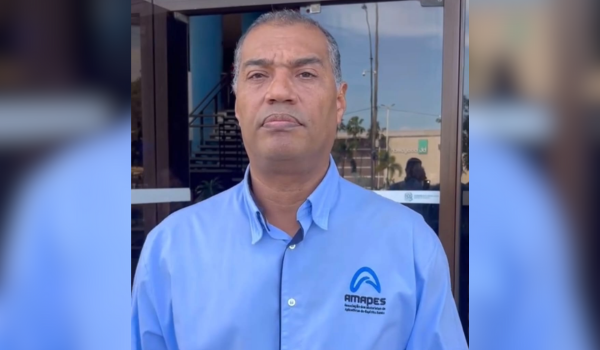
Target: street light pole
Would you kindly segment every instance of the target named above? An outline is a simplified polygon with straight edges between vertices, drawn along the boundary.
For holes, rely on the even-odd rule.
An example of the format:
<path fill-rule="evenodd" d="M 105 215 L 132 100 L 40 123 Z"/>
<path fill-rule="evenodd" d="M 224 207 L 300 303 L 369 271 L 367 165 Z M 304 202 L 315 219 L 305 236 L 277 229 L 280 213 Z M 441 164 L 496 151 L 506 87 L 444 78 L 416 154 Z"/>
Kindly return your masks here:
<path fill-rule="evenodd" d="M 389 117 L 390 111 L 395 104 L 387 105 L 383 104 L 379 105 L 384 108 L 386 108 L 386 149 L 388 160 L 390 156 L 389 145 Z M 388 176 L 388 169 L 386 169 L 386 179 Z"/>
<path fill-rule="evenodd" d="M 371 179 L 370 183 L 372 191 L 374 188 L 374 163 L 373 156 L 375 148 L 376 115 L 373 88 L 373 81 L 375 73 L 373 67 L 373 61 L 372 42 L 370 26 L 368 12 L 368 8 L 366 4 L 363 4 L 361 8 L 365 10 L 366 20 L 368 31 L 369 38 L 370 68 L 370 100 L 371 114 L 370 118 L 371 126 L 371 136 L 370 155 L 371 173 L 370 171 Z"/>
<path fill-rule="evenodd" d="M 391 109 L 387 108 L 386 115 L 386 151 L 390 152 L 389 151 L 389 114 L 390 110 Z"/>
<path fill-rule="evenodd" d="M 373 89 L 373 99 L 374 113 L 372 124 L 373 122 L 373 131 L 377 130 L 378 126 L 378 88 L 379 66 L 379 37 L 378 33 L 379 21 L 379 16 L 378 3 L 375 3 L 375 41 L 374 64 L 374 70 L 373 74 L 374 78 Z M 376 153 L 377 157 L 374 156 L 372 151 L 371 163 L 372 175 L 372 188 L 373 190 L 375 169 L 377 163 L 376 159 L 378 159 L 378 154 Z M 373 140 L 375 140 L 375 135 L 373 135 Z"/>
<path fill-rule="evenodd" d="M 395 105 L 396 104 L 387 105 L 383 104 L 379 105 L 384 108 L 386 108 L 386 151 L 390 152 L 389 151 L 389 117 L 390 111 Z"/>

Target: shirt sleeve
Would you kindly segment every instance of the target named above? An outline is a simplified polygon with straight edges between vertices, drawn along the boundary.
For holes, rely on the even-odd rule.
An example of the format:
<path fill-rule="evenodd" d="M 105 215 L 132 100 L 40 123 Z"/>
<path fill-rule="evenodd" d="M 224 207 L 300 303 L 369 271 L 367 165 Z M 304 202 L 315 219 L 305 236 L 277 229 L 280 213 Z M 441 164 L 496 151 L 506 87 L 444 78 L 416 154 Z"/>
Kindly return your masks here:
<path fill-rule="evenodd" d="M 426 263 L 423 267 L 416 266 L 417 278 L 417 310 L 412 332 L 407 345 L 407 350 L 459 350 L 468 349 L 461 323 L 452 294 L 448 262 L 446 256 L 439 240 L 427 225 L 423 222 L 420 226 L 427 232 L 416 232 L 427 236 L 429 243 L 433 243 L 433 253 L 430 253 Z"/>
<path fill-rule="evenodd" d="M 168 347 L 161 328 L 160 318 L 156 308 L 155 297 L 151 282 L 149 271 L 141 259 L 136 272 L 132 297 L 132 314 L 131 321 L 132 343 L 131 350 L 176 350 L 176 349 Z"/>

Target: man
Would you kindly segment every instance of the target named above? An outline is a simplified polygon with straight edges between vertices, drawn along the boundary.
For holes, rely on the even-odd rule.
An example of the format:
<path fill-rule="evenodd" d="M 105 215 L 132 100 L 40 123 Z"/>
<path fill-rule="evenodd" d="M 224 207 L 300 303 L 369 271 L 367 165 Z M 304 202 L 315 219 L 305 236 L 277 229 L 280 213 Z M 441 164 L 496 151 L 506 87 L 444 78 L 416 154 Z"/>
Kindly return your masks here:
<path fill-rule="evenodd" d="M 234 87 L 236 94 L 236 110 L 250 162 L 244 181 L 230 190 L 172 214 L 149 235 L 138 265 L 133 294 L 132 349 L 165 349 L 176 350 L 231 349 L 355 350 L 392 349 L 428 350 L 439 349 L 467 349 L 451 291 L 447 262 L 440 241 L 419 215 L 408 209 L 342 179 L 330 155 L 337 129 L 345 110 L 347 85 L 341 81 L 339 50 L 333 37 L 315 22 L 293 11 L 268 13 L 258 19 L 239 42 L 236 54 Z"/>

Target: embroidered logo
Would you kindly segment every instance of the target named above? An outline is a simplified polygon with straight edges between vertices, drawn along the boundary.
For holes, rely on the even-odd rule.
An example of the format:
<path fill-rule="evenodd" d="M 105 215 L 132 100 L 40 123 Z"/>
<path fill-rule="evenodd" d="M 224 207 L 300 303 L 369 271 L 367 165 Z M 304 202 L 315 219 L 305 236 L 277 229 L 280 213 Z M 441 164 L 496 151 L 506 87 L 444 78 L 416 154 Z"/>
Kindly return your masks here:
<path fill-rule="evenodd" d="M 373 289 L 376 293 L 381 294 L 382 288 L 377 274 L 370 267 L 363 267 L 356 271 L 356 272 L 351 280 L 349 289 L 352 294 L 346 294 L 344 298 L 345 312 L 353 312 L 371 314 L 381 315 L 385 314 L 386 298 L 376 297 L 364 295 L 354 295 L 360 290 L 364 293 L 373 294 Z M 366 288 L 365 285 L 373 288 Z"/>

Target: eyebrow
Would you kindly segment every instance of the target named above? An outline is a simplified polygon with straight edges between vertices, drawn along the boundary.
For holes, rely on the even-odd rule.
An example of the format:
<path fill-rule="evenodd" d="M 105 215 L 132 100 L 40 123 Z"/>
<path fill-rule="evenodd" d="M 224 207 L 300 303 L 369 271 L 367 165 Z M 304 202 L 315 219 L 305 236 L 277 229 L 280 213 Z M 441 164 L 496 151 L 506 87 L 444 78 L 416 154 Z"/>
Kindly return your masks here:
<path fill-rule="evenodd" d="M 309 65 L 317 65 L 324 66 L 322 61 L 321 59 L 317 57 L 311 56 L 312 57 L 308 57 L 300 58 L 296 59 L 291 62 L 291 66 L 295 68 L 296 68 Z"/>
<path fill-rule="evenodd" d="M 249 59 L 243 63 L 243 68 L 246 68 L 250 66 L 255 66 L 264 67 L 269 66 L 274 64 L 273 60 L 263 59 Z"/>
<path fill-rule="evenodd" d="M 305 57 L 292 60 L 289 64 L 291 67 L 296 68 L 309 65 L 317 65 L 324 66 L 324 65 L 321 59 L 317 57 L 312 56 L 310 57 Z M 264 59 L 249 59 L 243 63 L 243 68 L 246 68 L 250 66 L 266 67 L 274 64 L 274 60 Z"/>

